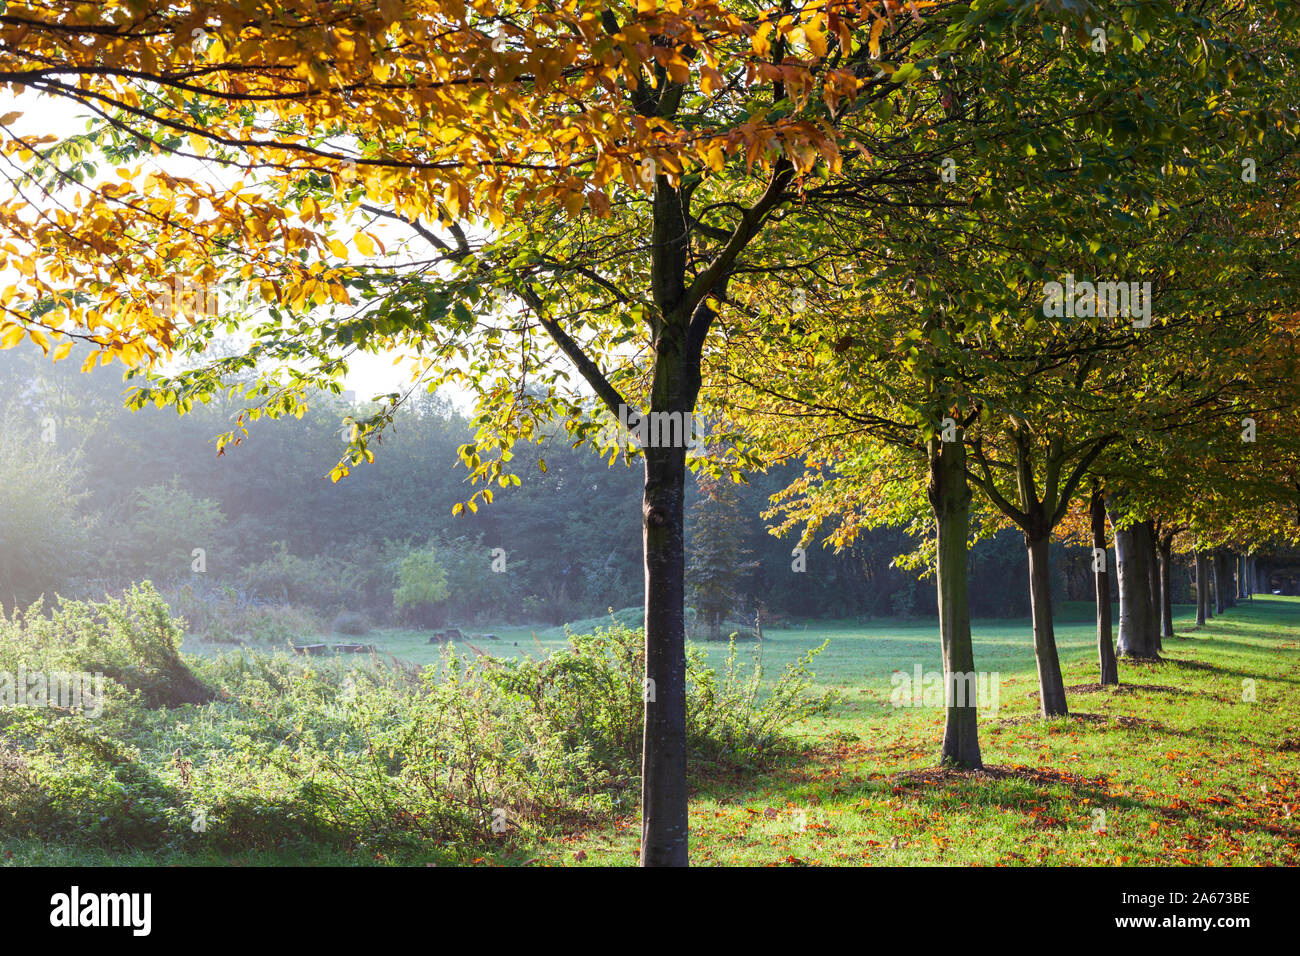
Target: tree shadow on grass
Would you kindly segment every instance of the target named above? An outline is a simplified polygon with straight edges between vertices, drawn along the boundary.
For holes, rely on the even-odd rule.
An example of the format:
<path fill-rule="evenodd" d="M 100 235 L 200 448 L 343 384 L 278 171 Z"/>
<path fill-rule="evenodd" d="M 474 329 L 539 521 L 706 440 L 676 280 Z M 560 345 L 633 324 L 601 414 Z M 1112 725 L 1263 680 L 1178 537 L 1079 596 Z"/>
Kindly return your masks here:
<path fill-rule="evenodd" d="M 1086 799 L 1098 809 L 1113 810 L 1134 809 L 1157 813 L 1169 822 L 1204 824 L 1225 833 L 1258 833 L 1281 838 L 1293 844 L 1300 839 L 1300 828 L 1255 820 L 1230 819 L 1210 810 L 1202 810 L 1178 797 L 1169 805 L 1113 793 L 1104 779 L 1087 777 L 1054 768 L 988 765 L 983 770 L 964 770 L 953 768 L 934 768 L 901 772 L 892 776 L 892 793 L 918 797 L 924 802 L 938 805 L 940 810 L 957 798 L 963 802 L 994 805 L 1007 809 L 1022 809 L 1024 785 L 1032 786 L 1038 796 L 1051 796 L 1050 788 L 1062 787 L 1076 800 Z"/>
<path fill-rule="evenodd" d="M 1164 668 L 1172 668 L 1176 671 L 1198 671 L 1229 677 L 1260 679 L 1264 674 L 1260 671 L 1246 671 L 1189 659 L 1166 656 L 1157 661 L 1137 660 L 1129 658 L 1119 658 L 1120 663 L 1129 668 L 1144 670 L 1158 670 Z M 1270 672 L 1267 676 L 1268 681 L 1300 685 L 1300 680 Z M 1199 691 L 1190 691 L 1194 694 Z"/>
<path fill-rule="evenodd" d="M 1190 696 L 1197 695 L 1197 691 L 1165 685 L 1124 683 L 1116 685 L 1103 685 L 1099 683 L 1092 683 L 1072 686 L 1066 688 L 1067 694 L 1087 694 L 1108 692 L 1113 695 L 1127 695 L 1142 692 L 1155 692 L 1172 694 L 1180 696 Z"/>
<path fill-rule="evenodd" d="M 1150 796 L 1118 793 L 1104 777 L 1092 777 L 1051 767 L 989 764 L 979 771 L 935 766 L 894 771 L 890 768 L 922 751 L 930 755 L 938 754 L 938 738 L 877 745 L 859 741 L 831 740 L 758 774 L 737 774 L 727 781 L 712 777 L 700 788 L 725 805 L 752 807 L 767 805 L 782 813 L 789 804 L 864 803 L 864 813 L 889 815 L 880 802 L 900 798 L 934 818 L 977 805 L 1026 815 L 1022 837 L 1032 843 L 1034 832 L 1078 827 L 1078 820 L 1056 819 L 1043 809 L 1043 801 L 1063 799 L 1110 813 L 1131 811 L 1163 819 L 1168 825 L 1180 827 L 1179 840 L 1195 847 L 1208 848 L 1203 829 L 1224 835 L 1228 846 L 1237 845 L 1244 834 L 1256 834 L 1284 842 L 1263 851 L 1275 862 L 1294 863 L 1300 829 L 1266 819 L 1267 808 L 1247 802 L 1233 804 L 1211 798 L 1189 803 L 1176 795 L 1152 793 L 1141 780 L 1137 786 Z M 1079 722 L 1168 730 L 1148 720 L 1092 715 L 1074 715 Z M 1224 817 L 1223 810 L 1234 808 L 1246 818 Z"/>

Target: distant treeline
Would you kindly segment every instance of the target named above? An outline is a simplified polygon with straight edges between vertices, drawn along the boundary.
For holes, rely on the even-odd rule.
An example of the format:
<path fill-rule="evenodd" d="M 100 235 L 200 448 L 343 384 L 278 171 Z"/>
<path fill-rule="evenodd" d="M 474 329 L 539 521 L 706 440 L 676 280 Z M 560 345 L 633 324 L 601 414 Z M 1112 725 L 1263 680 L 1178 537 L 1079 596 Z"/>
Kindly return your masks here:
<path fill-rule="evenodd" d="M 376 621 L 391 619 L 397 567 L 413 549 L 432 549 L 446 574 L 447 595 L 427 622 L 560 623 L 640 602 L 640 468 L 608 463 L 559 437 L 516 455 L 522 486 L 498 490 L 493 504 L 456 518 L 450 509 L 471 494 L 456 449 L 473 438 L 469 421 L 441 399 L 423 395 L 403 409 L 370 463 L 336 484 L 324 477 L 345 448 L 340 420 L 349 410 L 339 399 L 323 395 L 302 419 L 254 422 L 242 443 L 218 457 L 213 437 L 229 429 L 238 407 L 199 406 L 185 416 L 152 408 L 133 413 L 122 408 L 122 378 L 108 370 L 82 375 L 71 362 L 53 366 L 28 354 L 4 351 L 0 360 L 0 603 L 25 605 L 41 595 L 98 596 L 147 577 L 164 587 L 187 583 L 234 590 L 249 600 L 295 604 L 327 614 L 360 610 Z M 751 621 L 758 610 L 789 619 L 935 615 L 933 587 L 891 561 L 916 546 L 900 528 L 865 533 L 840 555 L 815 543 L 807 549 L 804 572 L 793 571 L 795 539 L 772 537 L 760 512 L 795 473 L 774 470 L 724 497 L 735 533 L 736 573 L 728 580 L 730 621 Z M 1025 551 L 1015 533 L 978 544 L 971 556 L 971 611 L 976 617 L 1027 615 Z M 1092 586 L 1087 550 L 1059 548 L 1055 557 L 1056 593 L 1065 599 L 1089 599 Z M 692 546 L 709 518 L 693 487 L 687 529 Z"/>

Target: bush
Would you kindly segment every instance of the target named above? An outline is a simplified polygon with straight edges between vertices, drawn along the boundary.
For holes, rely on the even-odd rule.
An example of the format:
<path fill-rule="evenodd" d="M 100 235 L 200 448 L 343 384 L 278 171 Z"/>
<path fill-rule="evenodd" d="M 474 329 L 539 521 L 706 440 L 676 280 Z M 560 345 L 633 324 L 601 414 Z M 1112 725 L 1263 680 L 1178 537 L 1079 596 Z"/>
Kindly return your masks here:
<path fill-rule="evenodd" d="M 94 562 L 88 553 L 95 522 L 80 515 L 80 505 L 86 494 L 81 490 L 84 477 L 78 454 L 62 451 L 12 411 L 0 415 L 0 607 L 23 607 L 45 594 L 52 597 L 56 589 L 65 592 Z"/>
<path fill-rule="evenodd" d="M 434 606 L 445 599 L 449 593 L 446 571 L 431 547 L 411 552 L 400 562 L 398 569 L 398 585 L 393 594 L 395 608 L 417 622 L 426 626 L 431 623 Z"/>
<path fill-rule="evenodd" d="M 158 621 L 165 608 L 146 584 L 113 609 L 75 612 L 60 626 L 36 617 L 0 624 L 0 667 L 29 636 L 48 654 L 69 653 L 84 664 L 111 657 L 123 684 L 99 721 L 51 709 L 0 711 L 0 813 L 6 833 L 116 848 L 208 848 L 222 852 L 287 849 L 309 844 L 427 858 L 430 850 L 464 860 L 524 833 L 552 834 L 582 820 L 636 807 L 642 714 L 643 641 L 639 630 L 618 625 L 571 637 L 570 647 L 540 660 L 465 659 L 449 647 L 438 665 L 422 671 L 348 659 L 310 659 L 279 653 L 234 653 L 192 662 L 198 675 L 219 693 L 210 705 L 189 710 L 183 720 L 142 706 L 143 672 L 159 672 L 155 659 L 173 650 L 179 627 Z M 760 694 L 761 662 L 751 671 L 736 663 L 734 650 L 724 669 L 714 674 L 694 649 L 688 657 L 688 735 L 695 755 L 743 762 L 769 758 L 790 744 L 783 729 L 825 706 L 826 699 L 809 696 L 808 657 Z M 103 650 L 89 654 L 96 633 L 102 643 L 133 655 L 134 667 Z"/>
<path fill-rule="evenodd" d="M 336 633 L 354 636 L 361 636 L 369 633 L 370 626 L 365 616 L 357 612 L 343 612 L 335 617 L 332 623 L 332 630 Z"/>
<path fill-rule="evenodd" d="M 523 699 L 558 732 L 583 742 L 607 767 L 633 773 L 640 754 L 643 718 L 644 631 L 615 622 L 588 634 L 570 634 L 570 647 L 539 661 L 485 659 L 488 682 Z M 761 644 L 754 648 L 751 668 L 738 662 L 734 639 L 721 675 L 710 669 L 700 648 L 687 647 L 687 712 L 688 744 L 700 756 L 737 762 L 760 761 L 779 751 L 784 741 L 781 731 L 792 723 L 827 709 L 832 698 L 810 694 L 811 676 L 808 667 L 825 645 L 811 651 L 783 672 L 768 695 L 761 694 L 763 672 Z"/>
<path fill-rule="evenodd" d="M 205 565 L 217 566 L 223 563 L 218 554 L 219 534 L 226 521 L 217 501 L 195 496 L 175 479 L 168 485 L 157 485 L 141 489 L 117 521 L 113 522 L 106 561 L 122 582 L 146 577 L 164 582 L 172 582 L 193 576 L 195 549 L 202 549 Z"/>
<path fill-rule="evenodd" d="M 188 584 L 166 590 L 165 597 L 188 633 L 210 642 L 240 644 L 247 641 L 276 644 L 319 633 L 322 629 L 321 622 L 312 610 L 288 605 L 260 603 L 246 592 L 229 586 L 207 589 Z"/>
<path fill-rule="evenodd" d="M 197 680 L 178 654 L 183 630 L 151 583 L 146 581 L 130 589 L 119 599 L 109 599 L 101 603 L 64 601 L 46 618 L 41 603 L 7 618 L 0 614 L 0 670 L 36 672 L 44 670 L 97 673 L 128 690 L 139 691 L 146 707 L 172 707 L 187 703 L 202 703 L 212 699 L 212 691 Z"/>
<path fill-rule="evenodd" d="M 245 591 L 268 602 L 294 606 L 306 606 L 328 614 L 360 603 L 362 591 L 356 579 L 356 571 L 345 561 L 326 555 L 305 558 L 292 554 L 284 542 L 276 542 L 271 556 L 263 561 L 245 566 L 239 574 Z"/>

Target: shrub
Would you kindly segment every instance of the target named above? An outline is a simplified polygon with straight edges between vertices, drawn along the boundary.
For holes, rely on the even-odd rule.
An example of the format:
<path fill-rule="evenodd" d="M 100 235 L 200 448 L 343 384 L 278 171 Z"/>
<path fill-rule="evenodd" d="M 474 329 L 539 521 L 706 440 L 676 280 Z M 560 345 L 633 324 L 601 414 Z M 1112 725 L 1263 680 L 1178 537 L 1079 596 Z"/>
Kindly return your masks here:
<path fill-rule="evenodd" d="M 394 592 L 394 604 L 398 611 L 403 611 L 425 624 L 433 606 L 444 600 L 449 594 L 446 571 L 431 547 L 411 552 L 400 562 L 398 569 L 398 586 Z"/>
<path fill-rule="evenodd" d="M 354 636 L 360 636 L 369 633 L 370 626 L 365 616 L 358 612 L 343 612 L 336 616 L 332 623 L 332 630 L 336 633 Z"/>
<path fill-rule="evenodd" d="M 113 523 L 106 558 L 121 582 L 146 577 L 165 582 L 172 582 L 192 576 L 194 549 L 203 549 L 205 564 L 221 563 L 216 554 L 219 534 L 226 521 L 217 501 L 194 496 L 175 479 L 168 485 L 157 485 L 141 489 L 117 521 Z"/>
<path fill-rule="evenodd" d="M 95 523 L 80 514 L 80 505 L 86 494 L 80 490 L 85 475 L 76 452 L 62 452 L 53 442 L 45 441 L 37 430 L 28 426 L 16 412 L 0 413 L 0 606 L 25 606 L 45 594 L 52 597 L 55 589 L 66 592 L 77 576 L 93 563 L 87 552 Z"/>
<path fill-rule="evenodd" d="M 265 560 L 244 567 L 240 573 L 242 584 L 248 592 L 268 602 L 297 606 L 306 606 L 328 613 L 358 604 L 363 594 L 356 580 L 356 571 L 345 561 L 326 555 L 305 558 L 292 554 L 284 542 L 276 542 L 271 556 Z"/>
<path fill-rule="evenodd" d="M 346 850 L 406 853 L 426 860 L 430 850 L 464 860 L 524 833 L 557 833 L 576 821 L 635 808 L 642 719 L 643 640 L 639 629 L 617 625 L 571 636 L 569 647 L 539 660 L 466 659 L 448 647 L 436 668 L 393 667 L 354 659 L 307 659 L 282 653 L 232 653 L 192 662 L 198 675 L 219 693 L 209 705 L 187 711 L 183 720 L 142 706 L 143 692 L 118 689 L 118 705 L 96 721 L 52 709 L 0 711 L 0 812 L 7 833 L 117 848 L 209 848 L 224 852 L 326 844 Z M 697 650 L 688 655 L 688 734 L 696 755 L 744 762 L 768 758 L 790 743 L 782 732 L 791 722 L 822 708 L 827 700 L 808 695 L 810 655 L 760 693 L 761 666 L 749 671 L 735 661 L 734 649 L 725 669 L 714 675 Z M 147 685 L 114 654 L 88 652 L 90 634 L 138 658 L 136 670 L 173 648 L 178 626 L 161 627 L 155 614 L 166 609 L 145 584 L 113 609 L 75 612 L 63 625 L 25 616 L 20 625 L 0 621 L 0 652 L 11 653 L 17 640 L 39 632 L 39 647 L 87 661 L 113 657 L 119 676 Z"/>
<path fill-rule="evenodd" d="M 210 642 L 238 644 L 248 641 L 276 644 L 318 633 L 322 630 L 321 622 L 310 609 L 282 604 L 260 603 L 246 592 L 229 586 L 206 589 L 188 584 L 166 590 L 165 597 L 187 632 Z"/>
<path fill-rule="evenodd" d="M 631 772 L 640 753 L 643 717 L 644 631 L 615 622 L 586 634 L 570 634 L 570 647 L 541 660 L 493 660 L 484 664 L 489 682 L 527 701 L 555 730 L 584 743 L 607 766 Z M 827 709 L 831 696 L 812 696 L 810 664 L 826 645 L 813 650 L 785 669 L 768 695 L 762 694 L 762 645 L 755 646 L 750 669 L 738 662 L 734 639 L 721 675 L 711 670 L 701 649 L 687 648 L 687 721 L 689 746 L 699 755 L 738 762 L 760 761 L 778 751 L 784 740 L 780 732 L 790 724 Z"/>
<path fill-rule="evenodd" d="M 187 703 L 201 703 L 212 699 L 212 691 L 197 680 L 178 654 L 183 630 L 151 583 L 146 581 L 128 590 L 121 598 L 99 602 L 63 601 L 45 618 L 40 603 L 7 619 L 0 614 L 0 669 L 13 671 L 21 667 L 30 672 L 42 669 L 99 673 L 124 688 L 140 692 L 146 707 L 172 707 Z"/>

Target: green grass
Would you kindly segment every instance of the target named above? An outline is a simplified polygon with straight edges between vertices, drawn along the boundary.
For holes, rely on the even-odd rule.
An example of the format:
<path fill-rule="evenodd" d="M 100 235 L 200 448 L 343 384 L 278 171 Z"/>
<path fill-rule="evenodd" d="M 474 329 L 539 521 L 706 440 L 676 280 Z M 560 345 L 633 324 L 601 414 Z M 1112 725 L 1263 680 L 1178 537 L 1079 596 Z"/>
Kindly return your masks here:
<path fill-rule="evenodd" d="M 808 748 L 803 755 L 759 776 L 704 770 L 696 774 L 691 811 L 693 863 L 728 865 L 959 865 L 963 864 L 1152 865 L 1296 864 L 1300 855 L 1300 752 L 1293 748 L 1300 742 L 1300 599 L 1259 597 L 1194 630 L 1189 607 L 1175 619 L 1184 636 L 1165 643 L 1166 662 L 1149 666 L 1121 662 L 1121 690 L 1068 695 L 1073 718 L 1047 721 L 1037 717 L 1036 682 L 1028 623 L 980 622 L 974 627 L 976 667 L 1002 675 L 1001 708 L 996 717 L 981 715 L 981 745 L 988 774 L 932 773 L 942 732 L 942 711 L 889 707 L 890 673 L 940 666 L 934 626 L 834 626 L 782 632 L 764 644 L 767 662 L 777 664 L 828 638 L 831 644 L 817 662 L 818 682 L 842 690 L 846 700 L 831 713 L 800 728 Z M 538 862 L 633 865 L 640 822 L 631 814 L 597 831 L 573 834 L 538 849 Z M 1092 623 L 1064 623 L 1057 632 L 1067 687 L 1096 683 L 1095 636 Z M 1256 702 L 1242 700 L 1245 679 L 1255 680 Z M 1082 609 L 1065 608 L 1060 617 L 1077 619 Z"/>
<path fill-rule="evenodd" d="M 820 624 L 769 632 L 761 646 L 768 675 L 825 641 L 830 642 L 815 664 L 818 688 L 838 690 L 841 699 L 829 713 L 797 728 L 803 751 L 764 772 L 745 772 L 696 764 L 692 767 L 691 860 L 704 865 L 960 865 L 964 864 L 1205 865 L 1298 864 L 1300 842 L 1300 599 L 1260 596 L 1195 629 L 1189 607 L 1175 609 L 1180 637 L 1166 642 L 1162 664 L 1120 664 L 1120 690 L 1069 692 L 1072 718 L 1047 721 L 1037 717 L 1036 680 L 1028 621 L 980 621 L 974 627 L 976 668 L 1000 674 L 999 711 L 980 715 L 980 735 L 987 774 L 934 772 L 943 712 L 933 708 L 895 708 L 889 704 L 892 672 L 939 669 L 938 639 L 934 623 Z M 634 812 L 533 845 L 512 845 L 484 863 L 634 864 L 640 823 Z M 0 864 L 234 863 L 247 865 L 360 862 L 322 851 L 222 859 L 180 855 L 163 859 L 8 841 L 0 848 Z M 1060 608 L 1056 634 L 1067 687 L 1079 688 L 1098 679 L 1091 604 Z M 539 655 L 564 644 L 562 629 L 499 628 L 496 641 L 466 640 L 486 653 Z M 360 639 L 401 660 L 430 664 L 441 653 L 424 632 L 385 628 Z M 705 644 L 714 664 L 726 655 L 726 644 Z M 1255 680 L 1255 702 L 1243 700 L 1244 680 Z"/>

